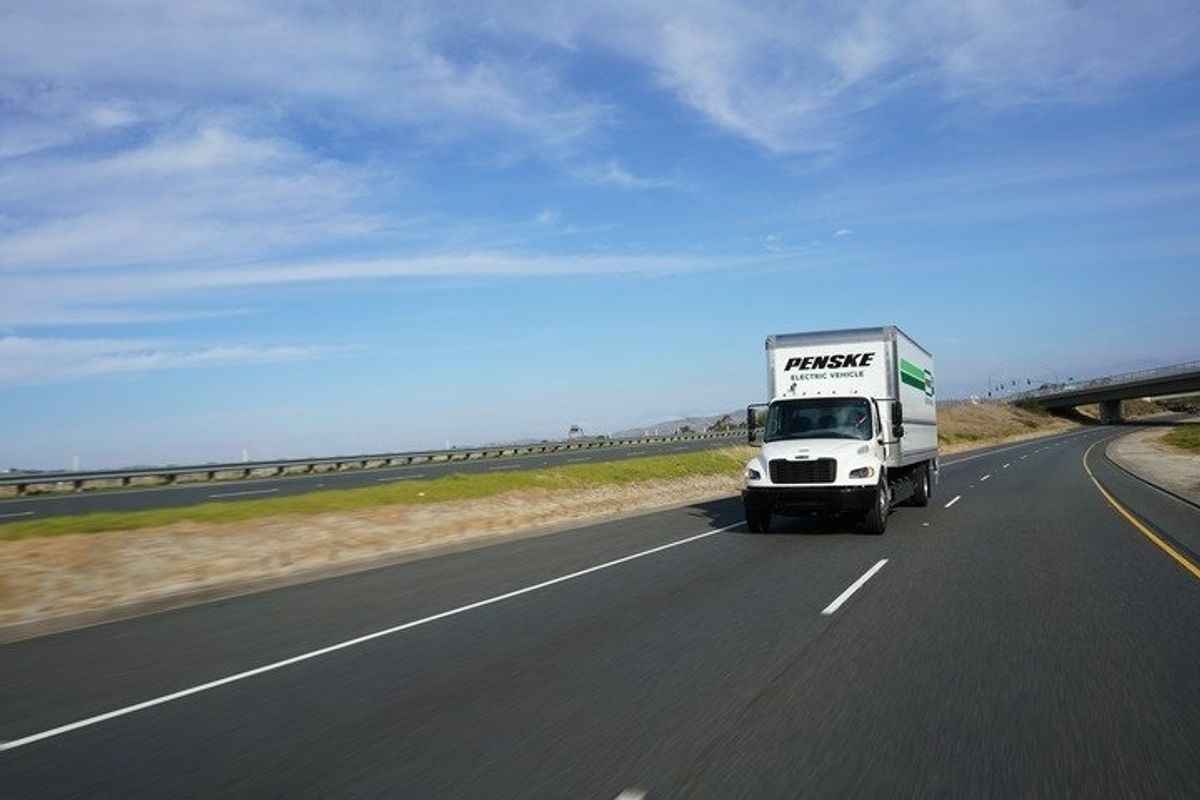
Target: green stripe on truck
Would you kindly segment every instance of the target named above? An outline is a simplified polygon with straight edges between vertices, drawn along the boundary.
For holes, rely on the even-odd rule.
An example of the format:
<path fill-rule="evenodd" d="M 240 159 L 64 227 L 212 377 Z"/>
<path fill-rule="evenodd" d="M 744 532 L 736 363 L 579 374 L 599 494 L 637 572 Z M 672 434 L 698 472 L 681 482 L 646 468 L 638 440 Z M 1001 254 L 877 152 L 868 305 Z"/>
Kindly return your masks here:
<path fill-rule="evenodd" d="M 901 359 L 900 364 L 901 373 L 906 374 L 923 381 L 924 379 L 925 370 L 905 360 Z"/>

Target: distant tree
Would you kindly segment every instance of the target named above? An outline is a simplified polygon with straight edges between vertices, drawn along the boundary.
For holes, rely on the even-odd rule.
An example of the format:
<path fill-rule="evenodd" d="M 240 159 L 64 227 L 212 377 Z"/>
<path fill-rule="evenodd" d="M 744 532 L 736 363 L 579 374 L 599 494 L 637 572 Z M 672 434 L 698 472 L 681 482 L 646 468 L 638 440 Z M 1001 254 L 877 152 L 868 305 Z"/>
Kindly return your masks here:
<path fill-rule="evenodd" d="M 682 434 L 689 434 L 694 432 L 691 427 L 687 425 L 683 425 L 678 429 L 677 433 Z"/>
<path fill-rule="evenodd" d="M 726 432 L 736 427 L 730 415 L 726 414 L 713 421 L 707 428 L 707 432 Z"/>

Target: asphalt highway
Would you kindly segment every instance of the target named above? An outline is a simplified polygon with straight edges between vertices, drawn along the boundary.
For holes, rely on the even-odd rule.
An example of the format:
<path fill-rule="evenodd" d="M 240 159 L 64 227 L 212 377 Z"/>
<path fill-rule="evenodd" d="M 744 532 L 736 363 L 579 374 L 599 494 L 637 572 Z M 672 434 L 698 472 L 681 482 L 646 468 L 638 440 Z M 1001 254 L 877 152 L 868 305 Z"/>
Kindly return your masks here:
<path fill-rule="evenodd" d="M 195 482 L 164 486 L 114 490 L 101 490 L 0 499 L 0 524 L 58 516 L 104 511 L 130 511 L 181 507 L 210 502 L 232 502 L 300 494 L 324 490 L 376 486 L 389 482 L 419 479 L 431 479 L 448 475 L 536 469 L 552 466 L 611 461 L 654 455 L 668 455 L 727 447 L 742 441 L 735 438 L 684 441 L 601 448 L 531 455 L 498 457 L 466 461 L 440 462 L 393 467 L 252 479 Z"/>
<path fill-rule="evenodd" d="M 896 509 L 882 538 L 805 520 L 785 521 L 766 535 L 746 534 L 735 499 L 678 509 L 11 644 L 0 659 L 0 791 L 5 798 L 119 797 L 528 798 L 1065 797 L 1194 797 L 1200 778 L 1200 511 L 1128 477 L 1105 460 L 1102 443 L 1121 430 L 1093 429 L 946 459 L 930 507 Z M 1088 470 L 1125 513 L 1106 500 Z"/>

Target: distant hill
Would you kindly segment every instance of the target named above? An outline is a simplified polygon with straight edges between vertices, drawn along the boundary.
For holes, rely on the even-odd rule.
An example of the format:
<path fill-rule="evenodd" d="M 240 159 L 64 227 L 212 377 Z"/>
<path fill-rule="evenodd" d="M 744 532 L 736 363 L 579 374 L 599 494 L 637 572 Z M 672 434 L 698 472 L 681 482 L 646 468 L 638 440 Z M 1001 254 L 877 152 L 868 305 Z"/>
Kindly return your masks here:
<path fill-rule="evenodd" d="M 671 435 L 679 433 L 684 429 L 696 433 L 705 432 L 718 423 L 722 429 L 727 425 L 731 427 L 745 427 L 745 410 L 740 410 L 723 414 L 695 417 L 689 417 L 662 421 L 645 426 L 618 431 L 611 434 L 612 438 L 627 438 L 648 435 Z"/>

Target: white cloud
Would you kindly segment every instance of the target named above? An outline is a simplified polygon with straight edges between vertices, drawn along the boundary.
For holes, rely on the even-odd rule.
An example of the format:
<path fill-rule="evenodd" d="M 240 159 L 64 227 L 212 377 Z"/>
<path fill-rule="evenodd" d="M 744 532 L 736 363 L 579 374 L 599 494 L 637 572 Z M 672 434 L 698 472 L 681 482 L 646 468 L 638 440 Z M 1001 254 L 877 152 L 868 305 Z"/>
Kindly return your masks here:
<path fill-rule="evenodd" d="M 167 270 L 106 270 L 89 272 L 67 271 L 4 278 L 5 291 L 0 292 L 0 326 L 29 326 L 103 320 L 106 314 L 118 319 L 126 312 L 131 321 L 155 313 L 155 304 L 174 304 L 182 298 L 234 289 L 245 289 L 312 283 L 361 281 L 401 278 L 469 278 L 487 276 L 511 277 L 616 274 L 662 275 L 702 271 L 756 263 L 754 258 L 719 257 L 578 255 L 574 256 L 523 255 L 502 252 L 470 251 L 461 253 L 354 259 L 311 260 L 250 264 L 217 264 Z"/>
<path fill-rule="evenodd" d="M 604 134 L 621 125 L 634 132 L 651 109 L 629 105 L 620 86 L 574 85 L 581 63 L 617 58 L 667 103 L 675 102 L 717 129 L 776 153 L 834 153 L 854 137 L 864 110 L 911 93 L 950 108 L 998 108 L 1033 102 L 1094 103 L 1147 78 L 1172 75 L 1197 64 L 1200 12 L 1183 0 L 1153 3 L 973 0 L 953 7 L 927 0 L 841 4 L 777 2 L 588 0 L 514 7 L 493 2 L 299 5 L 223 0 L 106 2 L 0 5 L 0 191 L 0 326 L 169 317 L 180 312 L 158 306 L 199 292 L 287 283 L 403 277 L 657 272 L 714 268 L 731 260 L 664 257 L 530 256 L 515 251 L 531 227 L 527 216 L 489 238 L 462 232 L 471 223 L 439 218 L 409 161 L 472 141 L 472 158 L 537 157 L 578 181 L 624 191 L 683 188 L 686 180 L 638 173 L 630 156 L 614 156 Z M 558 213 L 550 208 L 535 216 L 543 236 L 604 229 L 602 224 L 553 231 Z M 310 251 L 348 255 L 301 259 Z"/>
<path fill-rule="evenodd" d="M 914 89 L 965 106 L 1001 107 L 1032 102 L 1087 103 L 1108 97 L 1140 79 L 1176 74 L 1199 63 L 1200 12 L 1187 0 L 1137 4 L 1110 0 L 1082 3 L 1071 0 L 976 0 L 950 5 L 934 0 L 837 4 L 783 1 L 748 4 L 730 0 L 646 4 L 637 0 L 580 0 L 505 20 L 523 32 L 581 49 L 596 43 L 651 70 L 661 86 L 717 126 L 778 153 L 815 153 L 839 147 L 853 132 L 858 112 Z"/>
<path fill-rule="evenodd" d="M 848 228 L 841 228 L 837 230 L 832 234 L 836 237 L 842 237 L 850 235 L 854 232 Z"/>
<path fill-rule="evenodd" d="M 397 224 L 370 209 L 366 174 L 370 168 L 370 190 L 377 191 L 395 187 L 400 180 L 385 168 L 355 166 L 316 157 L 286 140 L 246 135 L 228 123 L 205 123 L 193 130 L 172 132 L 144 144 L 98 158 L 46 155 L 16 160 L 0 173 L 0 192 L 21 217 L 6 225 L 0 222 L 0 269 L 71 268 L 119 264 L 193 261 L 202 258 L 242 256 L 377 233 Z"/>
<path fill-rule="evenodd" d="M 43 338 L 0 336 L 0 388 L 22 385 L 41 384 L 106 374 L 158 370 L 308 360 L 328 352 L 318 348 L 290 346 L 265 347 L 241 345 L 212 347 L 189 350 L 163 347 L 160 343 L 151 340 Z"/>
<path fill-rule="evenodd" d="M 182 102 L 189 109 L 223 107 L 259 109 L 267 114 L 300 115 L 318 121 L 329 118 L 376 126 L 418 125 L 439 136 L 458 136 L 482 129 L 528 137 L 545 147 L 560 149 L 585 136 L 608 114 L 605 105 L 577 97 L 551 67 L 489 47 L 485 37 L 476 38 L 469 52 L 456 48 L 463 37 L 477 36 L 479 26 L 436 3 L 409 2 L 391 9 L 364 4 L 286 4 L 216 0 L 165 3 L 133 0 L 121 3 L 8 4 L 0 12 L 0 29 L 5 30 L 5 47 L 0 52 L 0 73 L 23 85 L 63 87 L 124 87 L 144 98 Z"/>
<path fill-rule="evenodd" d="M 668 179 L 636 175 L 615 159 L 610 159 L 601 164 L 576 168 L 575 173 L 578 178 L 586 183 L 626 190 L 639 190 L 679 188 L 677 183 Z"/>
<path fill-rule="evenodd" d="M 591 0 L 514 6 L 490 0 L 450 4 L 413 0 L 393 7 L 359 3 L 293 5 L 225 0 L 166 3 L 130 0 L 122 3 L 9 4 L 0 11 L 6 46 L 0 52 L 1 98 L 20 96 L 26 129 L 6 150 L 45 147 L 80 127 L 124 127 L 146 117 L 216 108 L 255 109 L 265 118 L 295 118 L 385 130 L 414 126 L 433 138 L 502 134 L 532 143 L 543 152 L 568 156 L 621 116 L 615 98 L 573 87 L 569 67 L 575 55 L 611 54 L 638 65 L 659 85 L 714 124 L 774 151 L 815 153 L 843 142 L 856 112 L 915 87 L 967 103 L 1077 102 L 1103 97 L 1137 79 L 1175 73 L 1199 61 L 1200 12 L 1187 0 L 1134 4 L 1112 0 L 974 0 L 949 6 L 933 0 L 839 4 L 777 0 L 751 4 L 727 0 L 644 3 L 639 0 Z"/>

